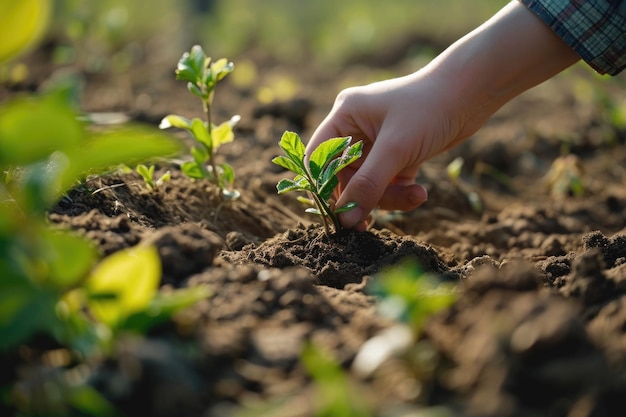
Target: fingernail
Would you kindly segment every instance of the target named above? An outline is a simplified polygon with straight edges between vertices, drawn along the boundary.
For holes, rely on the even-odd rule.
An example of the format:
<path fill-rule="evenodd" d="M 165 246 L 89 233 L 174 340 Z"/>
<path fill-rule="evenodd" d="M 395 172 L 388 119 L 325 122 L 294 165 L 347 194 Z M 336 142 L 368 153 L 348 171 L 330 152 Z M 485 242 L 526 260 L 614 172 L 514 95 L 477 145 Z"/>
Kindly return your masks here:
<path fill-rule="evenodd" d="M 356 208 L 340 214 L 340 219 L 345 228 L 352 228 L 358 224 L 362 220 L 363 210 L 357 206 Z"/>

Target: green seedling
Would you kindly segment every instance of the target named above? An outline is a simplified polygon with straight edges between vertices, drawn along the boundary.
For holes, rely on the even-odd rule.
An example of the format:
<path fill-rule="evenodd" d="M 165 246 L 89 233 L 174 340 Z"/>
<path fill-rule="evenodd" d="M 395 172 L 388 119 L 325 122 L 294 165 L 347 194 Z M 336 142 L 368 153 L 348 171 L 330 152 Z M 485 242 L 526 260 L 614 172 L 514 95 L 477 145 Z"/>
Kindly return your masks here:
<path fill-rule="evenodd" d="M 171 178 L 171 174 L 169 170 L 167 171 L 157 179 L 155 181 L 154 176 L 155 169 L 154 165 L 147 166 L 143 164 L 137 164 L 135 171 L 143 178 L 144 182 L 149 190 L 154 191 L 165 182 L 168 182 Z"/>
<path fill-rule="evenodd" d="M 431 315 L 450 306 L 457 299 L 456 286 L 444 281 L 432 274 L 426 273 L 416 262 L 407 260 L 398 265 L 382 270 L 367 288 L 369 293 L 379 298 L 379 310 L 383 315 L 410 326 L 416 335 L 420 333 L 427 318 Z"/>
<path fill-rule="evenodd" d="M 234 170 L 228 163 L 217 164 L 215 153 L 222 144 L 230 142 L 234 139 L 233 127 L 241 117 L 235 116 L 230 120 L 217 125 L 212 122 L 211 108 L 216 85 L 227 75 L 233 71 L 234 67 L 233 63 L 223 59 L 215 61 L 208 57 L 200 46 L 196 45 L 179 60 L 176 72 L 176 79 L 187 82 L 187 89 L 201 100 L 205 117 L 205 122 L 198 118 L 188 119 L 182 116 L 172 114 L 165 117 L 159 127 L 163 129 L 171 127 L 181 128 L 187 130 L 195 140 L 197 146 L 193 146 L 191 150 L 193 161 L 185 162 L 181 167 L 184 174 L 193 179 L 208 179 L 222 191 L 222 195 L 228 199 L 236 198 L 239 194 L 232 189 L 234 181 Z"/>
<path fill-rule="evenodd" d="M 563 198 L 568 196 L 581 197 L 585 194 L 585 172 L 581 162 L 575 155 L 570 154 L 558 157 L 553 162 L 550 169 L 544 177 L 544 181 L 552 196 L 556 198 Z"/>
<path fill-rule="evenodd" d="M 357 203 L 351 202 L 341 207 L 335 208 L 330 198 L 338 182 L 337 174 L 344 168 L 362 156 L 362 141 L 351 145 L 351 137 L 343 137 L 333 138 L 326 141 L 313 151 L 307 164 L 305 156 L 305 146 L 298 134 L 291 132 L 285 132 L 280 140 L 279 145 L 285 154 L 274 158 L 272 162 L 296 174 L 295 179 L 281 179 L 277 185 L 278 194 L 282 194 L 292 191 L 302 191 L 310 193 L 312 198 L 301 198 L 297 200 L 314 207 L 307 208 L 306 212 L 321 216 L 326 236 L 330 234 L 330 223 L 333 224 L 335 232 L 341 230 L 342 226 L 337 215 L 357 207 Z"/>
<path fill-rule="evenodd" d="M 446 168 L 448 176 L 453 183 L 458 184 L 460 175 L 461 175 L 463 164 L 464 166 L 464 160 L 462 157 L 458 157 L 448 164 Z"/>
<path fill-rule="evenodd" d="M 402 358 L 408 364 L 407 368 L 413 371 L 417 380 L 431 380 L 436 361 L 432 348 L 420 338 L 426 322 L 430 316 L 451 306 L 457 299 L 456 286 L 439 278 L 432 274 L 425 273 L 416 262 L 407 260 L 398 265 L 383 270 L 368 284 L 367 292 L 378 298 L 378 310 L 380 314 L 394 320 L 397 324 L 386 329 L 364 343 L 353 362 L 353 370 L 363 377 L 368 377 L 378 369 L 384 362 L 393 357 Z"/>

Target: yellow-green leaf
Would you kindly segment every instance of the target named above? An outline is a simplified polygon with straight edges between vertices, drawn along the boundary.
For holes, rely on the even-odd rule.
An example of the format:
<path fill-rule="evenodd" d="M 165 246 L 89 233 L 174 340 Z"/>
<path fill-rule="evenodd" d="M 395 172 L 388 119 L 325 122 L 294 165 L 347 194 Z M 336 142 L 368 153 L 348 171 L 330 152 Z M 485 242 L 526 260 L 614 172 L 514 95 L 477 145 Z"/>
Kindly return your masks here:
<path fill-rule="evenodd" d="M 159 126 L 160 129 L 164 129 L 172 127 L 179 128 L 187 129 L 191 129 L 191 121 L 184 117 L 178 115 L 170 114 L 162 119 Z"/>
<path fill-rule="evenodd" d="M 146 309 L 157 292 L 161 276 L 161 263 L 157 249 L 153 246 L 139 246 L 117 252 L 104 259 L 95 269 L 86 283 L 89 299 L 88 303 L 91 311 L 97 319 L 112 328 L 116 327 L 131 315 Z"/>
<path fill-rule="evenodd" d="M 41 38 L 47 27 L 51 10 L 51 0 L 0 0 L 0 40 L 0 64 L 11 59 L 25 51 Z"/>
<path fill-rule="evenodd" d="M 212 132 L 213 146 L 214 151 L 220 146 L 225 143 L 232 142 L 234 139 L 234 134 L 230 122 L 224 122 L 219 125 L 213 128 Z"/>

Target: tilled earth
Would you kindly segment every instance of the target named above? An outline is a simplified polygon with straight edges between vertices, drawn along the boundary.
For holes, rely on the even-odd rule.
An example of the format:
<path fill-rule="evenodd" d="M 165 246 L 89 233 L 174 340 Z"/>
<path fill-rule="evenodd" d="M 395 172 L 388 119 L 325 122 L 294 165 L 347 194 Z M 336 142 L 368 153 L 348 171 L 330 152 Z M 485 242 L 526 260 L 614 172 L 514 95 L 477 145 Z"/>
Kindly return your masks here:
<path fill-rule="evenodd" d="M 176 317 L 173 323 L 154 330 L 145 340 L 121 340 L 112 357 L 95 366 L 90 381 L 126 415 L 179 416 L 228 416 L 250 407 L 250 415 L 309 416 L 319 410 L 318 386 L 300 360 L 303 348 L 311 343 L 327 352 L 346 370 L 356 401 L 380 416 L 561 416 L 566 417 L 623 416 L 626 405 L 626 152 L 624 132 L 604 120 L 591 104 L 574 100 L 566 79 L 558 79 L 529 92 L 503 108 L 485 128 L 462 146 L 425 164 L 418 180 L 429 189 L 429 201 L 410 213 L 376 212 L 371 231 L 327 238 L 316 219 L 307 217 L 292 195 L 276 196 L 275 183 L 286 174 L 269 161 L 279 153 L 278 140 L 284 130 L 295 130 L 307 137 L 332 103 L 339 88 L 332 78 L 301 72 L 301 92 L 291 100 L 262 106 L 251 92 L 226 83 L 216 96 L 218 120 L 242 114 L 235 141 L 221 148 L 221 157 L 234 166 L 241 198 L 223 204 L 210 183 L 184 178 L 176 161 L 158 164 L 157 172 L 172 171 L 172 179 L 151 193 L 136 173 L 114 173 L 89 179 L 87 186 L 72 191 L 48 213 L 51 224 L 74 229 L 97 243 L 103 256 L 140 243 L 156 244 L 163 262 L 163 290 L 207 284 L 213 295 Z M 415 342 L 364 376 L 353 369 L 354 359 L 366 341 L 398 325 L 377 311 L 378 300 L 367 289 L 380 271 L 409 257 L 417 260 L 424 270 L 446 282 L 458 283 L 458 301 L 429 319 Z M 199 110 L 182 85 L 164 71 L 157 84 L 129 73 L 129 80 L 91 75 L 85 91 L 84 108 L 92 112 L 119 111 L 133 119 L 155 124 L 168 112 L 191 116 Z M 122 94 L 102 102 L 102 92 L 130 84 L 144 106 Z M 583 196 L 559 187 L 569 171 L 578 174 L 583 182 Z M 451 180 L 445 167 L 459 155 L 465 162 L 460 179 Z M 568 143 L 568 158 L 560 158 L 564 143 Z M 346 68 L 344 77 L 363 70 Z M 614 92 L 624 99 L 626 90 Z M 145 107 L 146 96 L 154 104 Z"/>

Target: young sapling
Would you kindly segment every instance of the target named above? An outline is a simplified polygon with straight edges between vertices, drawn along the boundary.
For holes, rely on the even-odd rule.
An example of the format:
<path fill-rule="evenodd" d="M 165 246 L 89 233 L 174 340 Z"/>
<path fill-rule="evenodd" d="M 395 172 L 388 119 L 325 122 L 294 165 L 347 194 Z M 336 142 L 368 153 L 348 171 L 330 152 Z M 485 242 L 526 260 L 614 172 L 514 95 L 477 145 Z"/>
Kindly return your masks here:
<path fill-rule="evenodd" d="M 340 137 L 329 139 L 316 148 L 311 154 L 307 165 L 305 154 L 305 146 L 297 133 L 286 131 L 278 144 L 285 154 L 274 158 L 272 162 L 296 174 L 295 179 L 281 179 L 277 185 L 278 194 L 282 194 L 292 191 L 301 191 L 308 192 L 312 198 L 298 198 L 299 201 L 313 206 L 305 210 L 321 217 L 326 235 L 329 236 L 330 232 L 329 225 L 333 224 L 335 232 L 341 230 L 342 226 L 338 218 L 337 214 L 353 209 L 358 205 L 354 201 L 340 207 L 334 207 L 334 202 L 331 201 L 331 195 L 338 183 L 337 173 L 361 157 L 362 153 L 362 141 L 351 144 L 352 137 Z"/>
<path fill-rule="evenodd" d="M 208 179 L 221 190 L 222 196 L 228 199 L 235 198 L 240 194 L 231 188 L 234 182 L 234 169 L 227 163 L 217 164 L 215 157 L 215 152 L 222 144 L 230 142 L 234 139 L 233 127 L 239 120 L 240 116 L 234 116 L 230 120 L 217 125 L 213 123 L 211 109 L 216 85 L 227 75 L 233 71 L 234 67 L 233 63 L 223 58 L 213 62 L 199 45 L 194 45 L 190 52 L 184 53 L 178 63 L 176 71 L 176 79 L 186 81 L 188 90 L 194 95 L 201 99 L 205 118 L 204 122 L 198 118 L 190 119 L 174 114 L 166 116 L 161 122 L 159 127 L 163 129 L 171 127 L 186 129 L 194 138 L 197 146 L 192 147 L 191 152 L 193 160 L 182 164 L 181 168 L 184 174 L 193 179 Z"/>
<path fill-rule="evenodd" d="M 143 178 L 144 182 L 150 191 L 154 191 L 161 185 L 171 179 L 171 174 L 169 170 L 162 175 L 155 181 L 154 177 L 155 167 L 154 165 L 147 166 L 143 164 L 137 164 L 135 171 Z"/>

